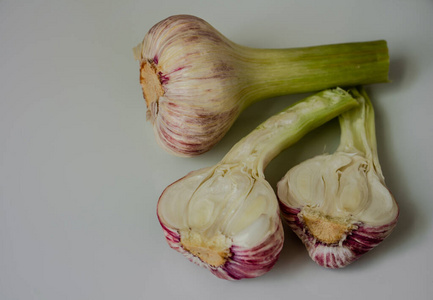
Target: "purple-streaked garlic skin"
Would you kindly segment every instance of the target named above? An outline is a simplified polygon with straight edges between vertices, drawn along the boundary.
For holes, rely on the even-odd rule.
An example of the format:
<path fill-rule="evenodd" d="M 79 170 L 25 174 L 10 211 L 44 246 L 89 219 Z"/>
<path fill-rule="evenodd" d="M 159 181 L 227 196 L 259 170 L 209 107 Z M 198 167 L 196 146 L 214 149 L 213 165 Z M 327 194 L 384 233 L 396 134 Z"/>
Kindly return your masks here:
<path fill-rule="evenodd" d="M 277 261 L 283 246 L 284 240 L 284 234 L 281 222 L 277 222 L 276 226 L 277 230 L 258 245 L 252 248 L 247 248 L 234 245 L 230 248 L 230 258 L 226 261 L 224 265 L 217 267 L 212 266 L 208 264 L 184 249 L 181 243 L 180 233 L 176 230 L 171 229 L 160 222 L 162 228 L 167 242 L 171 248 L 182 254 L 190 261 L 201 267 L 207 269 L 213 274 L 219 278 L 227 280 L 236 280 L 259 277 L 270 271 Z"/>
<path fill-rule="evenodd" d="M 145 37 L 142 44 L 137 47 L 141 50 L 139 56 L 141 68 L 140 80 L 145 91 L 143 71 L 145 65 L 150 65 L 158 77 L 162 88 L 157 99 L 148 99 L 153 97 L 145 95 L 148 108 L 147 114 L 148 118 L 153 124 L 155 134 L 158 144 L 170 153 L 181 156 L 192 156 L 200 154 L 212 148 L 225 134 L 238 116 L 241 110 L 240 104 L 241 95 L 236 92 L 239 81 L 243 80 L 236 62 L 232 55 L 236 46 L 203 20 L 193 16 L 181 15 L 176 15 L 163 20 L 152 27 Z"/>
<path fill-rule="evenodd" d="M 369 226 L 361 222 L 354 224 L 355 228 L 345 234 L 341 240 L 337 243 L 327 244 L 320 241 L 310 233 L 303 220 L 301 212 L 303 208 L 291 208 L 280 202 L 280 206 L 282 215 L 288 225 L 301 240 L 305 246 L 312 260 L 322 267 L 334 269 L 342 268 L 357 260 L 364 254 L 368 252 L 381 243 L 387 237 L 391 234 L 397 223 L 398 216 L 390 223 L 380 226 Z"/>

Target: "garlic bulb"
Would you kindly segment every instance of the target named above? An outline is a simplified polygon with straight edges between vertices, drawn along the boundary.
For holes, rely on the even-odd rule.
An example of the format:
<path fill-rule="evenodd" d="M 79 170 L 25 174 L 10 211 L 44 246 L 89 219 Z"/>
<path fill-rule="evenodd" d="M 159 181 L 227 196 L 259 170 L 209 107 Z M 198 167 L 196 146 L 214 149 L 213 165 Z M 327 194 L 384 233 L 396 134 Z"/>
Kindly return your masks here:
<path fill-rule="evenodd" d="M 341 268 L 351 263 L 383 241 L 391 232 L 396 224 L 399 211 L 396 201 L 386 185 L 379 162 L 376 143 L 373 107 L 365 91 L 352 89 L 351 92 L 361 105 L 357 108 L 341 114 L 339 118 L 342 133 L 339 148 L 332 154 L 320 155 L 303 162 L 289 170 L 277 186 L 277 192 L 283 214 L 289 225 L 304 243 L 312 259 L 320 265 L 329 268 Z"/>
<path fill-rule="evenodd" d="M 237 143 L 217 165 L 192 172 L 169 186 L 164 190 L 158 202 L 157 214 L 168 243 L 172 248 L 182 253 L 191 261 L 210 270 L 215 275 L 224 279 L 240 279 L 260 276 L 270 270 L 277 260 L 283 244 L 283 230 L 279 213 L 279 205 L 274 191 L 264 177 L 264 169 L 271 159 L 282 150 L 300 139 L 303 135 L 358 103 L 346 92 L 340 89 L 324 91 L 309 97 L 266 121 Z"/>
<path fill-rule="evenodd" d="M 364 42 L 289 49 L 256 49 L 237 45 L 229 40 L 202 19 L 187 15 L 174 15 L 154 25 L 145 36 L 143 41 L 134 50 L 134 54 L 140 65 L 140 81 L 147 106 L 147 116 L 153 125 L 157 142 L 170 153 L 180 156 L 193 156 L 206 152 L 222 139 L 243 109 L 261 99 L 287 94 L 317 91 L 338 86 L 349 86 L 387 81 L 389 64 L 388 49 L 385 41 Z"/>

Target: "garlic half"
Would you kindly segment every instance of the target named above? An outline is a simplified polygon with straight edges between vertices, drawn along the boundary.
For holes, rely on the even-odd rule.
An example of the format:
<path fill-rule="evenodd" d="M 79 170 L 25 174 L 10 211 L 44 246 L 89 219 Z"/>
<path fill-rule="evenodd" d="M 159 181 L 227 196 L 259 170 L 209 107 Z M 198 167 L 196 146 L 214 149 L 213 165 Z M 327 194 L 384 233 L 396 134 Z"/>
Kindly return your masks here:
<path fill-rule="evenodd" d="M 386 185 L 379 162 L 377 150 L 373 107 L 365 91 L 361 88 L 350 90 L 361 105 L 357 108 L 341 114 L 339 118 L 342 133 L 340 144 L 335 153 L 320 155 L 305 161 L 289 170 L 276 187 L 282 212 L 289 225 L 304 243 L 312 259 L 320 265 L 329 268 L 341 268 L 351 263 L 383 241 L 391 232 L 396 224 L 399 211 L 396 201 Z"/>
<path fill-rule="evenodd" d="M 167 241 L 170 246 L 184 255 L 191 261 L 210 270 L 215 275 L 224 279 L 237 279 L 257 277 L 269 271 L 275 263 L 282 248 L 284 238 L 278 202 L 274 191 L 263 175 L 264 170 L 269 161 L 281 151 L 298 140 L 308 132 L 358 104 L 347 92 L 340 89 L 324 91 L 309 97 L 267 120 L 236 144 L 219 163 L 214 166 L 191 172 L 165 189 L 159 199 L 157 209 L 157 214 Z"/>
<path fill-rule="evenodd" d="M 191 173 L 182 179 L 174 183 L 165 190 L 158 203 L 158 215 L 167 240 L 171 247 L 185 255 L 188 259 L 197 264 L 208 269 L 217 276 L 224 279 L 240 279 L 260 276 L 270 270 L 275 263 L 283 245 L 283 230 L 279 215 L 278 201 L 273 190 L 263 176 L 253 176 L 252 170 L 245 166 L 232 164 L 221 163 L 214 167 L 200 170 Z"/>
<path fill-rule="evenodd" d="M 182 156 L 193 156 L 206 152 L 222 139 L 242 111 L 254 102 L 267 98 L 288 94 L 317 91 L 338 86 L 348 86 L 388 81 L 389 64 L 388 49 L 385 41 L 363 42 L 288 49 L 256 49 L 237 45 L 229 40 L 202 19 L 188 15 L 176 15 L 163 20 L 152 27 L 138 46 L 134 50 L 134 54 L 140 65 L 140 81 L 147 106 L 147 116 L 153 125 L 156 139 L 160 146 L 171 154 Z"/>

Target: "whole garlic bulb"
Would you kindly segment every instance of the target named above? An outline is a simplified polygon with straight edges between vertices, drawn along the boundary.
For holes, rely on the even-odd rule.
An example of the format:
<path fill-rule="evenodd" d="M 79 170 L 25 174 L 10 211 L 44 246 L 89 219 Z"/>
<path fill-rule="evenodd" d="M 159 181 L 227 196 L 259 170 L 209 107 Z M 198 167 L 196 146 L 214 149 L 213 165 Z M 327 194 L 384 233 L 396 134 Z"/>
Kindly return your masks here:
<path fill-rule="evenodd" d="M 162 148 L 175 155 L 182 156 L 194 156 L 206 152 L 222 139 L 242 111 L 251 104 L 261 99 L 288 94 L 316 91 L 337 86 L 383 82 L 387 81 L 389 64 L 388 51 L 385 41 L 364 42 L 289 49 L 258 49 L 241 46 L 230 41 L 204 20 L 190 15 L 174 15 L 154 25 L 145 36 L 143 41 L 134 50 L 134 54 L 140 65 L 140 81 L 147 106 L 147 116 L 153 125 L 156 139 Z"/>
<path fill-rule="evenodd" d="M 351 263 L 383 241 L 391 233 L 397 222 L 399 211 L 397 203 L 386 185 L 379 162 L 375 135 L 374 114 L 373 107 L 365 91 L 352 89 L 352 93 L 361 104 L 358 108 L 346 112 L 339 116 L 340 124 L 342 132 L 340 144 L 335 153 L 320 155 L 305 161 L 289 170 L 277 185 L 278 195 L 282 212 L 288 224 L 299 237 L 305 245 L 311 258 L 320 265 L 329 268 L 341 268 Z"/>
<path fill-rule="evenodd" d="M 195 17 L 181 15 L 168 18 L 155 25 L 146 35 L 142 44 L 137 45 L 136 55 L 140 62 L 140 80 L 148 109 L 147 115 L 154 127 L 156 137 L 159 144 L 170 153 L 182 156 L 189 156 L 200 154 L 210 148 L 223 137 L 239 114 L 241 110 L 241 93 L 237 90 L 241 81 L 246 81 L 246 77 L 241 74 L 235 52 L 237 47 L 204 21 Z M 234 96 L 238 98 L 233 101 Z"/>

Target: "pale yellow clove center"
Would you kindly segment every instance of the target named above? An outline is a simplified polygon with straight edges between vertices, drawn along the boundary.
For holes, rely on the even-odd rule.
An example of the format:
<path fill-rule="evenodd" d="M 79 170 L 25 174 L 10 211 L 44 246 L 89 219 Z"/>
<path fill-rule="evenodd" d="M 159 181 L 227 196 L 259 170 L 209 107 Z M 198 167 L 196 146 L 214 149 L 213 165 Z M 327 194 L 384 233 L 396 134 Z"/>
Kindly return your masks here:
<path fill-rule="evenodd" d="M 308 212 L 303 212 L 303 218 L 305 225 L 311 234 L 318 240 L 324 243 L 328 244 L 332 244 L 340 242 L 347 233 L 354 229 L 354 226 L 346 221 L 334 218 L 332 218 L 316 213 L 306 211 Z"/>
<path fill-rule="evenodd" d="M 190 233 L 182 235 L 181 240 L 182 247 L 189 252 L 204 262 L 212 266 L 217 267 L 224 265 L 227 260 L 231 255 L 230 248 L 227 244 L 226 238 L 221 235 L 215 237 L 211 239 L 205 239 L 197 234 Z"/>

